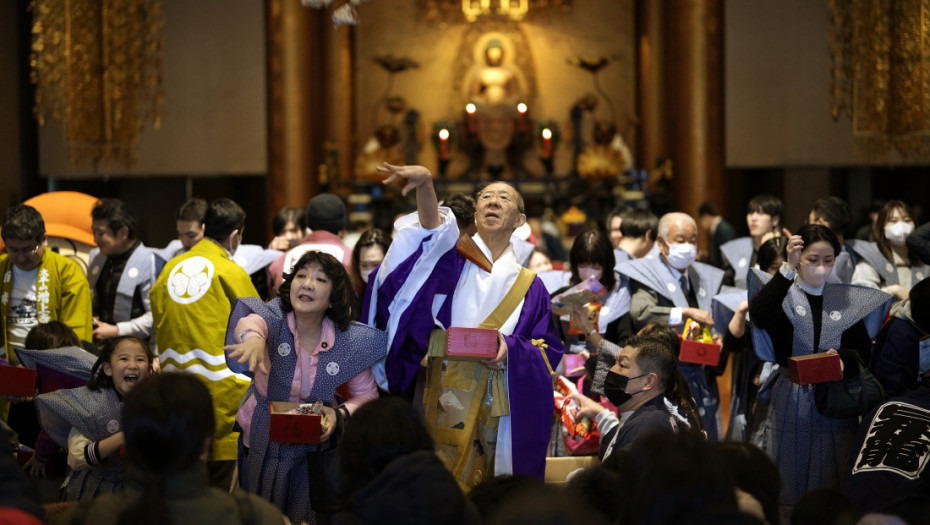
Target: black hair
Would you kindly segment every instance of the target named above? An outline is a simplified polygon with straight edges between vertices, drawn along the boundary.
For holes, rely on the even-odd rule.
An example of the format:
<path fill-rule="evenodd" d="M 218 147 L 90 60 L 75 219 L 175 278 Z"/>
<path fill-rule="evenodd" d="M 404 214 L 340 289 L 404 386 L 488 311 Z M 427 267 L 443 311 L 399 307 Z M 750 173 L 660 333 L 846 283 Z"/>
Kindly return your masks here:
<path fill-rule="evenodd" d="M 688 419 L 692 430 L 697 431 L 703 430 L 703 423 L 696 403 L 687 380 L 678 368 L 678 355 L 680 351 L 681 339 L 673 329 L 664 325 L 654 324 L 627 340 L 626 345 L 638 350 L 635 361 L 642 371 L 656 373 L 662 386 L 664 395 L 682 411 L 682 415 Z"/>
<path fill-rule="evenodd" d="M 715 448 L 706 441 L 705 437 L 693 432 L 673 432 L 665 429 L 645 434 L 633 443 L 628 458 L 624 463 L 622 476 L 629 489 L 617 496 L 621 507 L 621 523 L 629 525 L 698 523 L 734 523 L 729 520 L 706 520 L 707 515 L 727 514 L 732 515 L 738 510 L 735 491 L 731 473 L 721 461 Z"/>
<path fill-rule="evenodd" d="M 829 225 L 829 227 L 834 233 L 844 235 L 847 233 L 851 222 L 851 212 L 848 204 L 843 200 L 834 196 L 827 196 L 816 200 L 811 210 L 815 218 L 825 220 Z"/>
<path fill-rule="evenodd" d="M 569 258 L 573 283 L 580 283 L 581 279 L 578 273 L 579 267 L 586 264 L 595 264 L 600 266 L 602 270 L 600 282 L 606 290 L 611 291 L 617 283 L 617 279 L 614 269 L 616 262 L 613 246 L 605 233 L 597 229 L 590 229 L 583 232 L 576 237 L 569 254 Z"/>
<path fill-rule="evenodd" d="M 713 216 L 718 216 L 719 212 L 717 206 L 713 203 L 708 201 L 701 204 L 698 209 L 698 216 L 706 215 Z"/>
<path fill-rule="evenodd" d="M 143 349 L 148 359 L 150 365 L 156 357 L 153 352 L 149 344 L 144 340 L 134 336 L 124 335 L 105 340 L 99 347 L 98 359 L 91 369 L 91 376 L 88 382 L 87 387 L 92 390 L 98 391 L 107 388 L 114 388 L 113 378 L 105 374 L 103 364 L 109 364 L 115 351 L 122 342 L 127 341 L 134 342 L 140 345 Z"/>
<path fill-rule="evenodd" d="M 385 256 L 392 241 L 391 237 L 381 229 L 377 228 L 373 228 L 362 233 L 352 250 L 352 262 L 351 269 L 352 277 L 358 284 L 362 282 L 360 270 L 359 266 L 360 262 L 361 249 L 377 245 L 381 248 Z"/>
<path fill-rule="evenodd" d="M 311 249 L 299 258 L 289 273 L 285 273 L 279 289 L 279 294 L 282 310 L 286 312 L 294 311 L 290 298 L 291 286 L 295 276 L 304 267 L 311 264 L 318 264 L 331 281 L 330 304 L 326 311 L 326 316 L 330 318 L 340 330 L 344 331 L 348 330 L 350 323 L 357 314 L 356 307 L 357 298 L 351 283 L 348 273 L 342 263 L 331 255 Z"/>
<path fill-rule="evenodd" d="M 821 225 L 813 224 L 805 224 L 796 231 L 795 235 L 801 236 L 803 243 L 803 247 L 802 252 L 818 242 L 827 242 L 833 248 L 834 256 L 838 255 L 842 249 L 838 239 L 831 229 Z"/>
<path fill-rule="evenodd" d="M 460 193 L 451 193 L 443 201 L 443 206 L 449 207 L 454 214 L 460 232 L 475 224 L 476 203 L 474 198 L 468 195 Z"/>
<path fill-rule="evenodd" d="M 763 243 L 759 247 L 757 257 L 757 262 L 761 270 L 765 271 L 780 258 L 784 259 L 786 254 L 787 241 L 786 237 L 779 236 L 773 237 Z"/>
<path fill-rule="evenodd" d="M 778 219 L 777 224 L 782 225 L 781 221 L 784 211 L 784 205 L 781 199 L 775 196 L 763 194 L 764 195 L 758 195 L 752 198 L 747 205 L 747 215 L 756 212 L 770 215 L 775 223 L 776 218 Z"/>
<path fill-rule="evenodd" d="M 771 524 L 779 523 L 779 494 L 781 490 L 781 477 L 777 466 L 767 454 L 758 447 L 749 442 L 739 441 L 724 441 L 713 444 L 719 452 L 719 456 L 730 469 L 736 487 L 752 496 L 760 503 L 767 522 Z"/>
<path fill-rule="evenodd" d="M 566 483 L 565 492 L 591 511 L 598 512 L 609 523 L 618 523 L 620 516 L 620 508 L 616 500 L 616 495 L 627 489 L 621 477 L 617 472 L 599 465 L 595 465 L 577 472 Z"/>
<path fill-rule="evenodd" d="M 645 236 L 647 232 L 652 231 L 651 239 L 655 240 L 658 230 L 658 217 L 650 211 L 645 209 L 633 209 L 625 214 L 621 223 L 620 231 L 624 237 L 639 238 Z"/>
<path fill-rule="evenodd" d="M 297 207 L 283 207 L 277 212 L 272 221 L 272 228 L 275 235 L 281 235 L 285 227 L 290 223 L 294 223 L 302 232 L 305 227 L 305 208 Z"/>
<path fill-rule="evenodd" d="M 853 525 L 859 521 L 860 516 L 852 502 L 836 489 L 816 489 L 808 492 L 800 498 L 790 513 L 790 525 Z"/>
<path fill-rule="evenodd" d="M 123 227 L 127 228 L 128 236 L 129 239 L 135 239 L 136 231 L 136 220 L 135 216 L 129 207 L 122 200 L 111 198 L 104 198 L 97 201 L 91 211 L 91 216 L 93 221 L 104 221 L 115 236 Z"/>
<path fill-rule="evenodd" d="M 473 487 L 467 494 L 467 499 L 476 507 L 485 524 L 502 509 L 509 505 L 515 496 L 537 488 L 544 483 L 539 479 L 530 476 L 509 474 L 486 478 Z"/>
<path fill-rule="evenodd" d="M 614 217 L 621 217 L 621 225 L 622 227 L 622 222 L 626 220 L 627 214 L 634 209 L 628 205 L 619 205 L 613 209 L 607 214 L 605 224 L 606 229 L 610 232 L 610 223 Z"/>
<path fill-rule="evenodd" d="M 896 209 L 902 210 L 905 214 L 913 219 L 910 208 L 906 203 L 898 200 L 893 200 L 885 203 L 879 211 L 876 220 L 873 225 L 873 235 L 876 243 L 880 250 L 887 260 L 893 261 L 893 253 L 891 245 L 885 233 L 885 223 Z M 909 255 L 908 260 L 909 266 L 916 266 L 922 264 L 918 257 Z"/>
<path fill-rule="evenodd" d="M 77 347 L 81 347 L 81 342 L 79 338 L 72 328 L 66 324 L 57 320 L 53 320 L 46 323 L 38 324 L 29 331 L 23 343 L 25 349 L 37 350 L 52 349 L 72 346 Z"/>
<path fill-rule="evenodd" d="M 199 224 L 203 224 L 208 206 L 207 201 L 201 198 L 192 198 L 182 203 L 176 212 L 175 219 L 178 221 L 195 221 Z"/>
<path fill-rule="evenodd" d="M 183 471 L 200 461 L 214 434 L 215 418 L 211 394 L 205 384 L 194 375 L 174 372 L 169 372 L 156 375 L 139 384 L 126 396 L 122 419 L 128 462 L 151 479 L 138 499 L 119 514 L 119 525 L 171 524 L 171 514 L 164 498 L 164 478 Z"/>
<path fill-rule="evenodd" d="M 9 239 L 16 239 L 25 241 L 32 240 L 38 242 L 42 242 L 46 236 L 45 224 L 41 214 L 34 207 L 23 204 L 11 206 L 7 211 L 0 232 L 0 236 L 5 241 Z"/>
<path fill-rule="evenodd" d="M 246 216 L 245 211 L 235 202 L 227 198 L 218 198 L 211 202 L 204 216 L 204 236 L 221 243 L 225 242 L 232 233 L 238 229 L 241 233 L 244 228 L 244 223 Z"/>
<path fill-rule="evenodd" d="M 393 460 L 405 455 L 420 451 L 434 451 L 434 442 L 419 410 L 408 401 L 398 396 L 389 396 L 371 401 L 361 406 L 352 416 L 351 423 L 346 426 L 340 445 L 341 450 L 340 457 L 344 484 L 345 494 L 350 494 L 361 488 L 378 475 Z"/>
<path fill-rule="evenodd" d="M 516 202 L 519 213 L 524 214 L 525 212 L 525 204 L 524 200 L 522 196 L 515 186 L 507 182 L 501 181 L 493 181 L 481 185 L 477 190 L 475 196 L 475 200 L 477 201 L 482 192 L 489 186 L 496 183 L 504 184 L 510 187 L 512 190 L 516 199 Z"/>

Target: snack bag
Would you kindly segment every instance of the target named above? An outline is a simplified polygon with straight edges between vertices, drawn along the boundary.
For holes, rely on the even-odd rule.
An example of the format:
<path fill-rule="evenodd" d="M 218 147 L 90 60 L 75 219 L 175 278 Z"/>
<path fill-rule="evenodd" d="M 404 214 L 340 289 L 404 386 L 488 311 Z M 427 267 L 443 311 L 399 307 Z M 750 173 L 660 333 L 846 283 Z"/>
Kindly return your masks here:
<path fill-rule="evenodd" d="M 561 420 L 564 428 L 568 435 L 573 437 L 578 436 L 585 439 L 590 438 L 597 424 L 590 418 L 586 417 L 578 419 L 577 415 L 580 407 L 576 401 L 568 397 L 569 395 L 577 392 L 575 385 L 567 378 L 559 375 L 556 386 L 557 390 L 556 397 L 561 393 L 562 398 L 561 409 Z"/>
<path fill-rule="evenodd" d="M 607 296 L 607 291 L 599 281 L 592 276 L 578 284 L 559 294 L 552 299 L 552 303 L 560 308 L 567 307 L 584 305 L 596 300 Z"/>
<path fill-rule="evenodd" d="M 600 311 L 603 303 L 597 301 L 593 301 L 587 304 L 587 311 L 588 319 L 594 324 L 594 329 L 599 330 L 598 320 Z M 575 316 L 573 313 L 570 317 L 569 327 L 568 328 L 567 333 L 571 335 L 579 335 L 583 333 L 582 329 L 575 323 Z"/>
<path fill-rule="evenodd" d="M 705 343 L 713 343 L 713 337 L 711 333 L 710 328 L 706 326 L 702 327 L 699 323 L 689 318 L 685 321 L 685 326 L 681 336 L 683 340 Z"/>

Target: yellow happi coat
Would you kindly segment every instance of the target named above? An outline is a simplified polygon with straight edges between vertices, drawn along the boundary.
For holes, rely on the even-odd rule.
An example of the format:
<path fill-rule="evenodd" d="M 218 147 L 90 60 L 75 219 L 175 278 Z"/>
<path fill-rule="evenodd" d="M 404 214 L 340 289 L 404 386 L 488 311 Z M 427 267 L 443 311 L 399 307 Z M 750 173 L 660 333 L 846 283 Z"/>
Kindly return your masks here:
<path fill-rule="evenodd" d="M 87 279 L 79 264 L 46 248 L 37 273 L 36 291 L 37 323 L 42 324 L 57 320 L 64 323 L 73 329 L 79 338 L 86 341 L 92 341 L 92 307 L 90 289 Z M 0 319 L 3 329 L 3 345 L 7 350 L 5 358 L 15 366 L 19 361 L 15 353 L 7 349 L 9 305 L 12 288 L 13 264 L 8 255 L 4 254 L 0 258 L 0 273 L 3 277 L 0 292 Z"/>
<path fill-rule="evenodd" d="M 190 250 L 172 259 L 167 263 L 150 293 L 155 332 L 162 370 L 191 372 L 202 378 L 212 393 L 217 426 L 214 436 L 211 460 L 236 460 L 238 433 L 232 431 L 235 415 L 251 380 L 244 376 L 235 374 L 227 367 L 223 349 L 227 323 L 233 305 L 239 297 L 259 297 L 249 276 L 240 266 L 230 259 L 226 251 L 214 241 L 204 238 Z"/>

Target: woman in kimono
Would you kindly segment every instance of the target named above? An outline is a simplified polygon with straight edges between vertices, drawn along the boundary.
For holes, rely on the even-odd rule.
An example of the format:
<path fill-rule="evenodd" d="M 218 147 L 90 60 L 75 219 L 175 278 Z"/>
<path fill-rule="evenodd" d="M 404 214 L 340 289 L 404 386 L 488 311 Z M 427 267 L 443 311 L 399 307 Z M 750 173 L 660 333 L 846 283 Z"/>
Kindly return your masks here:
<path fill-rule="evenodd" d="M 316 523 L 320 518 L 309 497 L 308 452 L 319 445 L 271 442 L 269 437 L 270 401 L 285 401 L 305 403 L 323 401 L 321 443 L 325 443 L 359 406 L 378 397 L 376 385 L 370 367 L 386 355 L 387 343 L 385 332 L 351 321 L 357 301 L 348 274 L 341 262 L 330 255 L 316 251 L 309 251 L 297 261 L 291 273 L 285 275 L 278 297 L 266 305 L 256 298 L 239 298 L 230 317 L 227 339 L 227 363 L 234 372 L 250 374 L 254 377 L 236 417 L 236 430 L 240 431 L 239 472 L 242 487 L 269 500 L 285 513 L 293 523 Z M 343 403 L 337 399 L 336 388 L 346 383 L 351 398 Z"/>
<path fill-rule="evenodd" d="M 891 297 L 883 292 L 859 286 L 826 283 L 840 248 L 839 240 L 828 228 L 818 225 L 804 225 L 788 240 L 785 263 L 773 277 L 756 269 L 750 283 L 750 316 L 753 322 L 753 342 L 760 355 L 772 354 L 777 367 L 760 390 L 759 398 L 769 403 L 767 417 L 756 437 L 757 444 L 773 458 L 783 477 L 782 505 L 792 506 L 811 489 L 838 488 L 840 479 L 849 460 L 858 422 L 857 418 L 837 419 L 824 416 L 816 409 L 813 385 L 798 385 L 788 380 L 788 358 L 822 352 L 839 353 L 843 363 L 844 378 L 858 374 L 857 355 L 865 357 L 891 303 Z M 759 282 L 767 282 L 761 289 Z"/>

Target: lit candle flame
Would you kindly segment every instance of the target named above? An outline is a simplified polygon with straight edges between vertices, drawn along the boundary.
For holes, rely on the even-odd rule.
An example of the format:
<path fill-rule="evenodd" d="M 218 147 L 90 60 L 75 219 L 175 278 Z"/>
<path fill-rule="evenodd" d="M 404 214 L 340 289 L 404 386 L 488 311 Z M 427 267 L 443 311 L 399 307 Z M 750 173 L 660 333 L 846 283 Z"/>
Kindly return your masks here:
<path fill-rule="evenodd" d="M 542 131 L 542 138 L 548 140 L 552 138 L 552 131 L 548 128 L 544 128 Z"/>
<path fill-rule="evenodd" d="M 517 109 L 519 113 L 526 113 L 528 108 L 526 104 L 521 102 L 517 105 Z"/>
<path fill-rule="evenodd" d="M 440 140 L 446 140 L 448 139 L 450 134 L 448 130 L 444 128 L 439 131 L 438 137 L 439 135 Z"/>
<path fill-rule="evenodd" d="M 465 107 L 465 111 L 469 114 L 474 114 L 476 111 L 476 105 L 473 103 L 468 103 Z"/>

